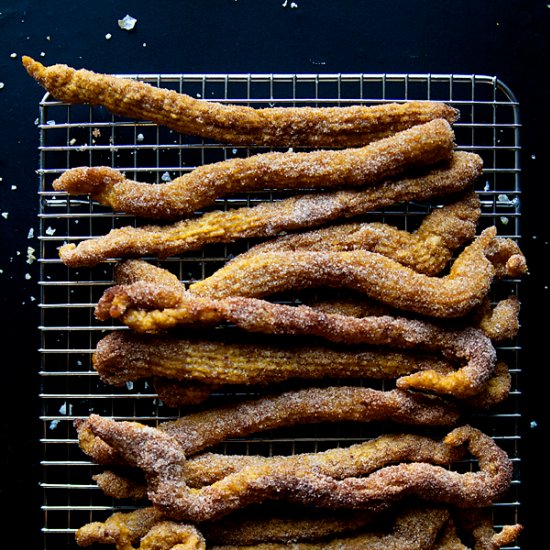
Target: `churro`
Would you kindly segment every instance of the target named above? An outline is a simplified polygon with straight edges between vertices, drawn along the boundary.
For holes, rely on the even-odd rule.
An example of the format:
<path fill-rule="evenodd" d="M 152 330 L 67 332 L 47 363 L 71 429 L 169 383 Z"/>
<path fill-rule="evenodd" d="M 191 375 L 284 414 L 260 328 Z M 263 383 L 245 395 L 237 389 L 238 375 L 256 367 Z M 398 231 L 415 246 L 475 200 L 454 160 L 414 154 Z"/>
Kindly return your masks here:
<path fill-rule="evenodd" d="M 161 423 L 158 429 L 176 439 L 188 457 L 231 438 L 240 437 L 268 430 L 297 424 L 345 421 L 359 422 L 388 421 L 415 425 L 451 425 L 458 420 L 458 412 L 455 406 L 434 396 L 408 393 L 401 390 L 380 391 L 368 388 L 341 386 L 343 387 L 307 388 L 245 400 L 232 404 L 186 415 L 174 421 Z M 97 463 L 111 464 L 120 462 L 120 458 L 102 441 L 91 435 L 88 420 L 76 422 L 80 448 Z"/>
<path fill-rule="evenodd" d="M 237 158 L 199 166 L 187 173 L 169 182 L 156 184 L 140 182 L 129 179 L 120 171 L 107 166 L 70 168 L 53 182 L 53 189 L 75 195 L 88 195 L 94 200 L 114 210 L 142 217 L 174 219 L 188 216 L 212 204 L 218 199 L 236 193 L 248 192 L 266 188 L 275 189 L 316 189 L 323 190 L 374 185 L 413 169 L 450 161 L 454 146 L 454 133 L 446 120 L 438 119 L 402 132 L 360 148 L 303 152 L 281 152 L 263 153 L 244 158 Z"/>
<path fill-rule="evenodd" d="M 487 254 L 496 236 L 496 227 L 486 229 L 456 258 L 447 275 L 433 277 L 421 274 L 381 254 L 363 250 L 329 252 L 304 250 L 268 252 L 245 256 L 242 260 L 236 258 L 207 278 L 191 285 L 188 291 L 196 295 L 217 299 L 236 296 L 260 298 L 293 290 L 324 287 L 352 289 L 397 309 L 439 318 L 454 318 L 463 316 L 485 299 L 495 276 L 495 269 Z"/>
<path fill-rule="evenodd" d="M 451 106 L 440 103 L 415 101 L 368 106 L 360 105 L 345 107 L 291 107 L 254 109 L 248 106 L 205 101 L 175 91 L 153 86 L 138 80 L 97 73 L 84 69 L 77 70 L 64 64 L 58 64 L 47 67 L 27 56 L 22 56 L 22 62 L 27 72 L 58 100 L 70 103 L 80 103 L 103 106 L 116 115 L 151 121 L 182 133 L 235 144 L 280 146 L 299 145 L 320 147 L 357 146 L 382 138 L 404 129 L 438 118 L 444 118 L 453 124 L 458 118 L 458 111 Z"/>
<path fill-rule="evenodd" d="M 89 420 L 90 429 L 125 457 L 129 464 L 142 470 L 146 474 L 148 498 L 169 518 L 181 521 L 205 521 L 215 519 L 248 505 L 275 498 L 303 504 L 333 508 L 360 508 L 378 510 L 387 508 L 389 504 L 413 495 L 425 500 L 467 507 L 481 507 L 490 505 L 505 494 L 510 485 L 512 477 L 512 463 L 503 450 L 489 437 L 471 426 L 463 426 L 452 431 L 441 441 L 430 440 L 439 450 L 439 457 L 432 448 L 427 459 L 415 459 L 418 449 L 413 450 L 412 461 L 382 467 L 362 478 L 363 461 L 359 459 L 359 446 L 303 455 L 265 459 L 266 463 L 245 467 L 201 489 L 190 489 L 185 482 L 186 459 L 180 444 L 165 432 L 133 422 L 117 422 L 93 415 Z M 452 464 L 454 453 L 467 450 L 478 460 L 479 471 L 463 473 L 450 470 L 439 464 Z"/>
<path fill-rule="evenodd" d="M 186 338 L 167 335 L 153 335 L 141 334 L 130 331 L 114 331 L 101 339 L 97 344 L 92 359 L 94 368 L 105 383 L 118 385 L 144 378 L 160 376 L 177 380 L 198 382 L 206 384 L 255 384 L 265 385 L 293 379 L 310 379 L 336 378 L 355 379 L 363 378 L 386 379 L 396 378 L 421 370 L 430 369 L 449 373 L 455 366 L 448 361 L 434 356 L 363 347 L 308 346 L 291 343 L 283 346 L 268 342 L 255 344 L 242 341 L 225 342 L 221 339 Z"/>
<path fill-rule="evenodd" d="M 105 235 L 75 243 L 68 243 L 60 246 L 59 253 L 62 262 L 72 267 L 91 265 L 114 258 L 127 258 L 143 256 L 156 256 L 162 258 L 199 249 L 206 245 L 216 243 L 228 243 L 247 238 L 264 238 L 277 237 L 280 233 L 316 227 L 329 222 L 356 217 L 396 203 L 414 200 L 424 200 L 453 194 L 470 189 L 482 170 L 482 160 L 477 154 L 456 151 L 450 163 L 415 176 L 404 177 L 360 190 L 351 189 L 303 194 L 255 206 L 214 211 L 166 225 L 143 225 L 139 227 L 129 226 L 114 229 Z M 468 200 L 466 207 L 474 207 L 457 214 L 459 218 L 464 215 L 473 221 L 477 211 L 472 201 Z M 456 231 L 464 232 L 464 238 L 470 232 L 466 218 L 463 227 L 456 226 Z M 460 240 L 460 233 L 452 233 Z"/>

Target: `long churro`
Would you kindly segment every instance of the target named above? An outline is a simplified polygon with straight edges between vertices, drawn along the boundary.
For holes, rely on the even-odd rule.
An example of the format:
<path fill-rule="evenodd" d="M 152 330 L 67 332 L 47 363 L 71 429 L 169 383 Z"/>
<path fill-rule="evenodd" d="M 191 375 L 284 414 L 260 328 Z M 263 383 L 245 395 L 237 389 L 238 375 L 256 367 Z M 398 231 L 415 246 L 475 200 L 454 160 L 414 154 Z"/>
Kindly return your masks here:
<path fill-rule="evenodd" d="M 195 250 L 212 243 L 228 243 L 247 238 L 263 238 L 276 237 L 279 233 L 315 227 L 341 219 L 348 219 L 400 202 L 423 200 L 453 194 L 469 189 L 481 172 L 482 162 L 478 155 L 464 152 L 455 152 L 451 161 L 448 165 L 431 169 L 423 174 L 387 181 L 379 185 L 359 190 L 345 190 L 320 192 L 296 196 L 255 206 L 213 211 L 168 225 L 145 225 L 138 227 L 128 226 L 111 230 L 107 235 L 85 240 L 77 244 L 69 243 L 60 247 L 59 256 L 65 264 L 74 267 L 94 264 L 113 258 L 125 258 L 151 255 L 159 257 L 166 257 Z M 469 219 L 476 216 L 475 205 L 468 203 L 474 209 L 464 212 Z M 468 233 L 468 225 L 465 221 L 463 232 Z M 455 238 L 461 239 L 458 233 Z"/>
<path fill-rule="evenodd" d="M 54 189 L 76 195 L 88 194 L 93 199 L 113 210 L 147 218 L 181 218 L 213 204 L 216 199 L 236 193 L 248 192 L 260 189 L 316 189 L 362 187 L 377 184 L 412 169 L 449 161 L 453 155 L 454 133 L 446 121 L 439 119 L 404 131 L 361 148 L 304 152 L 278 152 L 257 154 L 246 158 L 237 158 L 201 166 L 167 183 L 155 184 L 133 181 L 117 170 L 106 166 L 72 168 L 63 173 L 53 184 Z"/>
<path fill-rule="evenodd" d="M 438 357 L 362 347 L 309 346 L 290 344 L 284 346 L 267 343 L 225 342 L 219 339 L 192 339 L 166 335 L 158 336 L 141 334 L 130 331 L 114 331 L 98 341 L 92 358 L 94 367 L 103 381 L 113 385 L 120 385 L 143 378 L 159 376 L 185 381 L 190 380 L 208 384 L 271 384 L 293 379 L 356 378 L 392 379 L 423 369 L 431 369 L 449 373 L 455 365 Z"/>
<path fill-rule="evenodd" d="M 105 106 L 108 110 L 117 115 L 151 121 L 183 133 L 235 144 L 250 144 L 276 146 L 300 145 L 321 147 L 350 146 L 359 146 L 413 126 L 438 118 L 444 118 L 452 123 L 458 119 L 458 110 L 441 103 L 416 101 L 369 106 L 357 105 L 346 107 L 289 107 L 256 109 L 242 105 L 235 105 L 199 100 L 183 93 L 152 86 L 138 80 L 97 73 L 84 69 L 76 70 L 61 63 L 47 67 L 27 56 L 22 56 L 22 63 L 29 74 L 57 99 L 69 103 L 81 103 Z"/>
<path fill-rule="evenodd" d="M 463 316 L 485 299 L 495 276 L 495 268 L 486 254 L 496 237 L 496 228 L 492 227 L 485 230 L 456 258 L 448 274 L 440 277 L 432 277 L 421 274 L 381 254 L 362 250 L 338 252 L 320 252 L 305 250 L 258 253 L 240 260 L 236 258 L 207 278 L 191 285 L 188 291 L 196 295 L 217 299 L 233 296 L 254 297 L 263 297 L 293 290 L 322 287 L 347 288 L 363 293 L 378 301 L 398 309 L 439 318 L 454 318 Z"/>
<path fill-rule="evenodd" d="M 397 387 L 422 389 L 462 397 L 474 395 L 492 375 L 496 359 L 495 350 L 490 339 L 477 329 L 446 329 L 426 321 L 387 316 L 358 318 L 335 314 L 325 314 L 307 306 L 290 306 L 256 299 L 236 297 L 213 301 L 184 292 L 176 293 L 172 286 L 162 286 L 146 281 L 138 281 L 130 285 L 116 285 L 106 290 L 96 306 L 96 316 L 100 319 L 115 318 L 140 332 L 153 332 L 179 325 L 232 323 L 241 330 L 276 334 L 317 336 L 334 343 L 388 345 L 403 349 L 419 348 L 426 351 L 442 352 L 448 357 L 465 364 L 458 370 L 448 374 L 439 373 L 433 370 L 420 371 L 398 379 Z"/>
<path fill-rule="evenodd" d="M 207 448 L 212 447 L 230 438 L 240 437 L 268 430 L 297 424 L 345 421 L 361 422 L 388 421 L 417 425 L 452 425 L 458 418 L 457 409 L 453 405 L 435 397 L 419 394 L 410 394 L 401 390 L 381 391 L 368 388 L 344 387 L 309 388 L 265 396 L 190 414 L 173 421 L 160 424 L 158 428 L 177 440 L 187 456 L 193 455 Z M 76 422 L 80 448 L 97 463 L 117 463 L 120 459 L 102 442 L 90 434 L 87 420 Z"/>
<path fill-rule="evenodd" d="M 224 385 L 200 383 L 193 380 L 179 380 L 163 377 L 153 377 L 153 384 L 154 390 L 164 405 L 171 407 L 178 407 L 198 404 L 203 402 L 216 392 L 223 391 L 231 392 L 235 387 L 231 385 Z M 511 389 L 511 374 L 505 362 L 498 361 L 493 374 L 475 395 L 460 399 L 461 406 L 477 409 L 489 409 L 502 402 L 508 397 Z M 441 361 L 439 370 L 435 364 L 425 363 L 423 365 L 442 373 L 449 373 L 453 370 L 451 365 Z M 257 389 L 262 390 L 262 385 Z M 390 376 L 387 372 L 385 376 Z M 381 371 L 380 376 L 384 375 Z"/>
<path fill-rule="evenodd" d="M 434 275 L 442 271 L 456 250 L 460 246 L 474 238 L 477 224 L 480 214 L 480 202 L 476 193 L 471 191 L 455 201 L 433 211 L 424 218 L 418 229 L 412 232 L 400 230 L 390 224 L 380 223 L 352 223 L 335 225 L 307 232 L 301 232 L 279 237 L 257 245 L 237 257 L 236 261 L 241 262 L 256 254 L 276 252 L 292 252 L 302 250 L 325 252 L 367 250 L 387 256 L 421 273 Z"/>
<path fill-rule="evenodd" d="M 488 509 L 472 509 L 460 510 L 431 505 L 398 506 L 385 513 L 374 514 L 360 510 L 328 511 L 319 509 L 293 508 L 289 513 L 250 511 L 237 512 L 214 522 L 201 523 L 200 530 L 209 550 L 236 550 L 245 548 L 252 550 L 299 550 L 384 548 L 390 550 L 460 550 L 487 549 L 496 550 L 514 542 L 523 528 L 520 524 L 505 525 L 500 532 L 495 532 Z M 118 550 L 129 550 L 130 546 L 142 550 L 150 549 L 146 544 L 155 540 L 155 550 L 173 550 L 171 534 L 177 524 L 184 529 L 190 525 L 164 520 L 160 511 L 152 506 L 127 512 L 115 512 L 103 522 L 95 522 L 84 525 L 76 533 L 77 543 L 82 546 L 97 544 L 114 544 Z M 473 540 L 473 546 L 463 543 L 461 538 Z M 457 534 L 457 525 L 463 536 Z"/>
<path fill-rule="evenodd" d="M 191 490 L 185 483 L 186 456 L 178 442 L 164 432 L 132 422 L 117 422 L 93 415 L 89 420 L 90 429 L 123 455 L 130 465 L 140 468 L 146 475 L 149 499 L 170 518 L 185 521 L 205 521 L 217 518 L 248 505 L 274 498 L 321 507 L 383 509 L 391 503 L 412 495 L 431 501 L 467 507 L 487 507 L 503 496 L 510 486 L 512 475 L 512 463 L 503 450 L 498 447 L 492 439 L 473 427 L 463 426 L 452 431 L 441 442 L 431 441 L 440 448 L 440 458 L 432 449 L 428 459 L 419 461 L 407 462 L 386 466 L 362 477 L 362 462 L 358 446 L 305 455 L 265 459 L 266 463 L 243 468 L 210 485 Z M 455 462 L 451 457 L 457 450 L 467 448 L 478 462 L 480 471 L 459 473 L 440 466 L 440 459 L 446 464 Z"/>

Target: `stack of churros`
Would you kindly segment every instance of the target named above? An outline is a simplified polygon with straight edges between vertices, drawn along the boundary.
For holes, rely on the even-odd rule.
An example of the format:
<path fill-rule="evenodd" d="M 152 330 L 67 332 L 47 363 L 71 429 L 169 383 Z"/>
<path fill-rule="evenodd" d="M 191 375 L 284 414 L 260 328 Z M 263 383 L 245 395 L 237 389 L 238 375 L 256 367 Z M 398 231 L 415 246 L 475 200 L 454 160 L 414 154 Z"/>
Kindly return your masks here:
<path fill-rule="evenodd" d="M 134 182 L 112 166 L 81 166 L 70 168 L 52 183 L 55 191 L 88 196 L 102 205 L 144 220 L 141 224 L 115 229 L 100 237 L 60 247 L 60 260 L 71 268 L 115 261 L 113 283 L 99 299 L 95 311 L 97 321 L 116 320 L 122 326 L 99 341 L 91 359 L 102 382 L 114 386 L 148 378 L 167 407 L 187 407 L 187 414 L 156 426 L 92 415 L 75 422 L 81 451 L 105 469 L 94 478 L 100 489 L 114 499 L 135 499 L 137 509 L 82 526 L 76 533 L 78 545 L 111 544 L 120 549 L 384 548 L 389 549 L 499 548 L 515 541 L 522 528 L 517 523 L 494 530 L 490 508 L 507 494 L 513 479 L 512 461 L 498 444 L 466 418 L 470 411 L 489 411 L 507 398 L 512 384 L 509 370 L 494 344 L 518 335 L 520 301 L 514 296 L 491 300 L 494 281 L 526 274 L 526 260 L 515 241 L 497 235 L 495 227 L 480 228 L 481 205 L 474 186 L 484 167 L 480 155 L 456 150 L 453 126 L 460 113 L 448 105 L 424 100 L 366 106 L 256 108 L 209 102 L 133 80 L 57 65 L 48 67 L 23 56 L 26 71 L 59 101 L 104 106 L 115 115 L 147 120 L 182 133 L 227 144 L 291 149 L 205 164 L 167 183 Z M 350 422 L 392 427 L 365 441 L 315 452 L 280 455 L 237 455 L 218 452 L 223 442 L 292 426 Z M 169 270 L 144 258 L 177 256 L 216 243 L 232 243 L 252 238 L 255 244 L 211 274 L 186 286 Z M 412 232 L 383 222 L 363 222 L 364 215 L 399 203 L 440 200 Z M 221 210 L 210 209 L 219 198 L 264 190 L 285 190 L 286 197 L 254 206 Z M 232 397 L 224 406 L 211 406 L 210 396 L 221 391 Z M 236 388 L 254 393 L 254 397 L 237 397 Z M 297 296 L 291 304 L 280 297 Z M 384 390 L 370 384 L 382 380 Z"/>

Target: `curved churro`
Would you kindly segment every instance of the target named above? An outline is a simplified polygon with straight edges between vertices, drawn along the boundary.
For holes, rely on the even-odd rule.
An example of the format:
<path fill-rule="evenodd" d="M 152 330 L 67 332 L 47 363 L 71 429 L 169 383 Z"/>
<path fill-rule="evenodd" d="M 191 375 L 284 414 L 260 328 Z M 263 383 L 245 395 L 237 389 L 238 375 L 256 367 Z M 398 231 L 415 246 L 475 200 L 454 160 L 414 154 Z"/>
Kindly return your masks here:
<path fill-rule="evenodd" d="M 153 507 L 148 507 L 130 512 L 118 512 L 113 514 L 104 522 L 93 522 L 85 525 L 77 530 L 75 534 L 76 543 L 80 546 L 90 546 L 97 543 L 115 545 L 118 550 L 134 550 L 135 544 L 139 544 L 138 549 L 145 550 L 206 550 L 206 544 L 203 535 L 194 525 L 178 523 L 164 520 L 161 513 Z"/>
<path fill-rule="evenodd" d="M 495 350 L 490 340 L 479 329 L 445 329 L 426 321 L 387 316 L 358 318 L 335 314 L 325 314 L 307 306 L 291 306 L 254 299 L 237 297 L 214 301 L 196 296 L 170 285 L 160 285 L 147 281 L 138 281 L 129 285 L 117 285 L 106 290 L 96 306 L 96 315 L 98 319 L 116 318 L 139 332 L 153 332 L 179 325 L 232 323 L 241 330 L 274 334 L 301 335 L 320 337 L 333 343 L 387 345 L 403 349 L 419 348 L 430 352 L 443 352 L 447 357 L 466 364 L 453 373 L 444 374 L 431 370 L 421 371 L 398 379 L 397 387 L 422 389 L 462 397 L 468 397 L 477 393 L 492 374 L 496 358 Z"/>
<path fill-rule="evenodd" d="M 216 199 L 236 193 L 247 192 L 265 188 L 276 189 L 319 189 L 370 186 L 409 170 L 451 160 L 455 135 L 446 120 L 439 119 L 404 131 L 361 148 L 353 149 L 304 152 L 278 152 L 257 154 L 246 158 L 237 158 L 201 166 L 167 183 L 155 184 L 138 182 L 128 179 L 119 171 L 106 166 L 71 168 L 52 183 L 55 190 L 78 195 L 85 194 L 111 209 L 142 217 L 172 219 L 187 216 L 214 203 Z"/>
<path fill-rule="evenodd" d="M 235 387 L 231 385 L 221 386 L 216 384 L 210 385 L 187 380 L 183 381 L 162 377 L 154 377 L 153 382 L 154 390 L 162 402 L 169 407 L 178 407 L 198 404 L 203 402 L 215 392 L 231 392 Z M 505 362 L 498 361 L 493 374 L 474 396 L 459 399 L 462 406 L 478 409 L 489 409 L 505 400 L 509 395 L 511 387 L 511 375 Z M 448 373 L 452 372 L 452 366 L 442 361 L 440 371 L 435 364 L 424 363 L 426 368 L 430 368 L 442 373 Z M 387 377 L 391 375 L 386 372 Z"/>
<path fill-rule="evenodd" d="M 330 512 L 320 509 L 294 509 L 288 514 L 269 512 L 238 512 L 214 522 L 201 523 L 200 529 L 209 550 L 266 549 L 282 550 L 290 548 L 307 550 L 331 548 L 380 548 L 400 550 L 424 550 L 428 548 L 443 550 L 496 549 L 514 543 L 522 529 L 522 525 L 505 525 L 498 534 L 493 528 L 489 509 L 453 510 L 432 505 L 411 505 L 393 509 L 387 513 L 374 514 L 361 510 L 335 510 Z M 165 528 L 170 531 L 177 524 L 163 519 L 159 510 L 152 506 L 128 512 L 115 512 L 103 522 L 95 522 L 82 526 L 76 533 L 77 543 L 82 546 L 96 544 L 114 544 L 120 550 L 128 550 L 144 540 L 149 541 L 156 535 L 155 550 L 173 550 L 172 546 L 162 546 Z M 461 533 L 473 539 L 473 546 L 466 546 L 457 535 L 455 523 L 459 526 Z M 150 546 L 135 546 L 142 550 Z"/>
<path fill-rule="evenodd" d="M 419 506 L 396 511 L 383 517 L 385 523 L 373 522 L 372 515 L 363 511 L 346 511 L 346 515 L 335 511 L 328 514 L 321 510 L 295 516 L 227 519 L 202 524 L 200 528 L 210 550 L 249 549 L 277 549 L 290 548 L 287 544 L 293 543 L 292 548 L 316 549 L 325 548 L 376 548 L 382 544 L 389 550 L 424 550 L 431 547 L 450 515 L 448 510 L 431 506 Z M 77 531 L 77 542 L 84 547 L 94 543 L 115 544 L 119 550 L 130 550 L 125 544 L 140 544 L 137 549 L 151 548 L 143 543 L 155 539 L 155 550 L 174 550 L 172 546 L 163 545 L 172 541 L 172 534 L 178 523 L 157 519 L 159 511 L 152 507 L 125 513 L 115 513 L 104 522 L 95 522 L 84 526 Z M 144 518 L 141 525 L 135 520 Z M 349 533 L 346 537 L 332 538 Z M 183 530 L 188 525 L 182 524 Z M 360 532 L 351 534 L 361 528 Z"/>
<path fill-rule="evenodd" d="M 432 369 L 441 372 L 453 371 L 453 365 L 443 359 L 431 356 L 360 347 L 348 348 L 321 346 L 254 344 L 242 342 L 228 342 L 212 339 L 190 339 L 166 335 L 158 336 L 141 334 L 130 331 L 113 331 L 98 342 L 92 357 L 93 365 L 102 380 L 108 384 L 120 385 L 143 378 L 160 376 L 177 380 L 198 382 L 208 384 L 261 384 L 279 383 L 290 379 L 359 378 L 390 379 L 424 369 Z"/>
<path fill-rule="evenodd" d="M 108 110 L 117 115 L 151 121 L 183 133 L 236 144 L 250 144 L 276 146 L 302 145 L 319 147 L 352 146 L 362 145 L 415 125 L 437 118 L 444 118 L 452 123 L 458 119 L 458 110 L 441 103 L 416 101 L 369 106 L 331 107 L 289 107 L 256 109 L 246 106 L 225 104 L 196 99 L 185 94 L 157 87 L 132 79 L 97 73 L 84 69 L 76 70 L 61 63 L 47 67 L 27 56 L 22 56 L 22 63 L 29 74 L 57 99 L 69 103 L 83 103 L 105 106 Z"/>
<path fill-rule="evenodd" d="M 424 174 L 385 182 L 379 185 L 361 190 L 347 190 L 322 192 L 297 196 L 252 207 L 237 208 L 226 211 L 207 212 L 198 217 L 182 220 L 170 225 L 147 225 L 139 227 L 129 226 L 112 230 L 106 235 L 82 241 L 77 244 L 71 243 L 60 246 L 59 253 L 62 262 L 73 267 L 91 265 L 113 258 L 125 258 L 150 255 L 164 257 L 195 250 L 212 243 L 229 243 L 240 239 L 274 237 L 283 232 L 315 227 L 328 222 L 355 217 L 400 202 L 427 199 L 459 192 L 469 188 L 482 170 L 482 161 L 478 155 L 464 152 L 455 152 L 449 165 L 433 168 Z M 464 230 L 469 231 L 466 223 Z M 470 214 L 475 217 L 475 210 Z"/>
<path fill-rule="evenodd" d="M 454 318 L 463 316 L 484 300 L 488 293 L 495 275 L 494 266 L 487 257 L 487 252 L 496 236 L 496 228 L 492 227 L 486 229 L 456 258 L 448 274 L 440 277 L 432 277 L 421 274 L 385 256 L 374 252 L 359 250 L 340 252 L 318 252 L 306 250 L 261 253 L 246 257 L 242 260 L 236 258 L 207 278 L 191 285 L 188 291 L 196 295 L 216 299 L 222 299 L 231 296 L 253 297 L 258 298 L 293 290 L 322 287 L 347 288 L 363 293 L 376 300 L 401 310 L 439 318 Z"/>
<path fill-rule="evenodd" d="M 227 263 L 242 262 L 257 254 L 276 252 L 292 252 L 301 250 L 325 252 L 365 250 L 381 254 L 411 268 L 420 273 L 434 275 L 442 271 L 458 247 L 474 238 L 477 224 L 480 214 L 480 202 L 476 193 L 471 191 L 453 202 L 433 211 L 425 217 L 418 229 L 412 232 L 404 231 L 386 223 L 350 223 L 331 226 L 307 232 L 302 232 L 280 237 L 257 245 Z"/>
<path fill-rule="evenodd" d="M 230 438 L 240 437 L 272 429 L 299 424 L 344 421 L 362 422 L 389 421 L 415 425 L 451 425 L 459 418 L 456 407 L 438 398 L 420 394 L 410 394 L 401 390 L 381 391 L 368 388 L 345 387 L 312 388 L 290 391 L 279 394 L 252 399 L 187 415 L 176 420 L 160 424 L 159 429 L 177 440 L 187 456 L 193 455 L 207 448 L 212 447 Z M 81 449 L 97 463 L 117 463 L 120 459 L 104 443 L 91 436 L 87 420 L 76 423 Z"/>
<path fill-rule="evenodd" d="M 380 509 L 407 496 L 415 495 L 423 499 L 466 507 L 480 507 L 490 505 L 508 490 L 512 477 L 512 463 L 504 451 L 497 446 L 491 438 L 474 428 L 466 426 L 455 429 L 440 442 L 431 441 L 440 446 L 441 457 L 447 464 L 453 462 L 451 455 L 465 445 L 479 463 L 479 471 L 460 474 L 437 465 L 441 463 L 433 450 L 426 461 L 406 463 L 383 467 L 361 478 L 362 460 L 358 460 L 359 449 L 356 445 L 348 449 L 334 449 L 324 453 L 267 459 L 268 463 L 244 468 L 210 485 L 192 490 L 185 483 L 185 455 L 176 440 L 164 432 L 132 422 L 115 422 L 96 416 L 90 418 L 90 429 L 123 455 L 129 464 L 143 470 L 146 475 L 149 499 L 171 519 L 201 521 L 218 518 L 247 505 L 273 498 L 322 507 Z M 336 468 L 340 475 L 326 474 Z"/>

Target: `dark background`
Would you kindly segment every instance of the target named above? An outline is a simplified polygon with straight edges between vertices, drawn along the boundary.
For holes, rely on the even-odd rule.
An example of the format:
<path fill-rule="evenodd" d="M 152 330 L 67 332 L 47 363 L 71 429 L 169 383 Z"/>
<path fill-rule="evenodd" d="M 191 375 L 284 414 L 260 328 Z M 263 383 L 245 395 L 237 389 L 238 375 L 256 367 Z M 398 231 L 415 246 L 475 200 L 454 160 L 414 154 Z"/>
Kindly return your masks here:
<path fill-rule="evenodd" d="M 521 464 L 522 523 L 527 527 L 521 538 L 523 548 L 538 548 L 545 525 L 535 497 L 547 490 L 546 459 L 542 447 L 547 436 L 548 353 L 546 349 L 549 283 L 547 268 L 550 185 L 548 179 L 549 26 L 550 8 L 546 1 L 378 1 L 296 0 L 297 7 L 283 6 L 284 0 L 163 0 L 155 2 L 73 1 L 0 0 L 0 115 L 0 211 L 8 217 L 0 217 L 1 330 L 3 357 L 1 432 L 2 438 L 0 500 L 6 506 L 2 519 L 6 529 L 12 523 L 27 522 L 18 547 L 40 548 L 40 539 L 39 445 L 38 265 L 26 263 L 27 245 L 37 249 L 38 131 L 34 123 L 43 91 L 21 68 L 21 54 L 27 54 L 47 64 L 64 63 L 101 72 L 126 73 L 306 73 L 325 72 L 494 74 L 510 87 L 519 100 L 521 120 L 522 247 L 531 269 L 522 286 L 522 346 L 521 363 L 523 370 Z M 132 33 L 119 29 L 116 21 L 128 13 L 139 21 Z M 27 238 L 32 227 L 35 237 Z"/>

